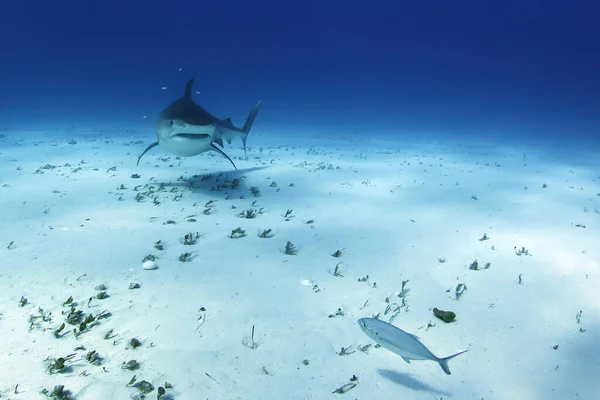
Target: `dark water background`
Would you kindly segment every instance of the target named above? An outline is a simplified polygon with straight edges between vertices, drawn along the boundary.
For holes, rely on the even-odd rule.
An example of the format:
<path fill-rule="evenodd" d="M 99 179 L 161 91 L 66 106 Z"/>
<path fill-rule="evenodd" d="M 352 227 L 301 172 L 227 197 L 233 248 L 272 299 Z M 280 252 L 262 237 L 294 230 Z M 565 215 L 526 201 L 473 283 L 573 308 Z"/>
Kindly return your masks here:
<path fill-rule="evenodd" d="M 474 0 L 388 1 L 218 1 L 186 0 L 30 1 L 3 1 L 0 14 L 0 129 L 32 129 L 70 126 L 152 128 L 158 111 L 182 93 L 186 80 L 195 72 L 198 103 L 220 117 L 230 116 L 240 125 L 256 100 L 263 99 L 263 107 L 254 129 L 289 132 L 312 130 L 333 133 L 358 132 L 376 135 L 401 135 L 405 132 L 442 137 L 477 136 L 507 142 L 559 142 L 600 147 L 600 3 L 594 1 L 524 0 L 488 1 Z"/>

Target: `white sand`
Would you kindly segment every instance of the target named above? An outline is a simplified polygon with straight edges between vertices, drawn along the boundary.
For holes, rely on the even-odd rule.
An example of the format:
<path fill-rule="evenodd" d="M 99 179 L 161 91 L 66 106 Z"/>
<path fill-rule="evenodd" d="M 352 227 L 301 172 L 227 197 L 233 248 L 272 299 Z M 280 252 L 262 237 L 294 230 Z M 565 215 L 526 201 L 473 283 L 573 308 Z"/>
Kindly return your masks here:
<path fill-rule="evenodd" d="M 158 387 L 169 381 L 175 387 L 167 392 L 172 399 L 545 399 L 597 399 L 600 392 L 600 290 L 600 158 L 595 154 L 525 147 L 485 142 L 464 145 L 457 141 L 404 137 L 396 142 L 333 134 L 286 137 L 258 130 L 250 136 L 247 160 L 238 142 L 226 149 L 241 170 L 234 172 L 227 160 L 215 153 L 177 161 L 158 146 L 135 165 L 138 154 L 155 139 L 154 132 L 125 133 L 103 138 L 92 132 L 72 132 L 70 137 L 52 135 L 6 131 L 0 142 L 0 398 L 41 399 L 40 391 L 62 383 L 79 399 L 128 399 L 139 391 L 126 385 L 133 375 Z M 406 305 L 392 323 L 416 335 L 439 357 L 470 349 L 448 363 L 453 375 L 447 376 L 434 361 L 414 361 L 410 364 L 383 348 L 339 356 L 340 348 L 374 343 L 358 328 L 357 319 L 379 313 L 385 321 L 386 297 L 400 306 L 397 290 L 408 279 Z M 65 319 L 63 302 L 71 295 L 85 315 L 106 310 L 112 314 L 74 338 L 70 324 L 58 340 L 52 333 Z M 150 199 L 136 203 L 134 186 L 165 183 L 165 192 L 158 192 L 159 206 Z M 75 353 L 65 372 L 48 374 L 47 360 Z M 457 312 L 456 322 L 446 324 L 432 315 L 432 307 Z M 30 329 L 29 318 L 41 308 L 53 318 Z M 253 220 L 236 216 L 254 203 L 264 211 Z M 356 374 L 359 384 L 346 394 L 331 394 Z M 143 270 L 142 259 L 149 254 L 158 255 L 157 270 Z M 213 191 L 213 186 L 241 177 L 240 188 Z M 95 349 L 103 359 L 101 366 L 90 365 L 82 356 Z M 108 299 L 88 301 L 99 284 L 107 285 Z M 135 358 L 141 365 L 138 371 L 123 371 L 121 364 Z M 183 245 L 183 236 L 191 232 L 201 234 L 195 245 Z M 468 269 L 474 259 L 492 266 L 479 272 Z M 299 248 L 297 256 L 282 254 L 288 240 Z M 127 342 L 135 336 L 143 343 L 139 349 L 127 349 Z M 232 229 L 245 228 L 247 237 L 230 239 Z M 257 235 L 264 228 L 272 228 L 276 235 L 265 240 Z M 459 282 L 469 288 L 457 301 L 454 292 Z M 246 347 L 253 325 L 258 348 Z M 204 203 L 216 201 L 212 215 L 203 215 Z M 179 255 L 189 251 L 196 255 L 190 262 L 179 262 Z M 514 248 L 528 248 L 530 256 L 516 256 Z M 252 197 L 250 187 L 260 187 L 261 197 Z M 152 247 L 158 239 L 166 245 L 162 252 Z M 343 278 L 332 275 L 338 261 Z M 289 209 L 294 211 L 289 222 L 281 216 Z M 113 328 L 115 337 L 107 341 L 102 337 Z M 328 319 L 339 307 L 345 315 Z M 330 255 L 339 248 L 343 253 L 339 260 Z M 140 283 L 141 289 L 129 290 L 131 282 Z M 191 176 L 210 174 L 208 181 Z M 18 306 L 23 295 L 29 304 Z M 490 240 L 479 241 L 485 232 Z"/>

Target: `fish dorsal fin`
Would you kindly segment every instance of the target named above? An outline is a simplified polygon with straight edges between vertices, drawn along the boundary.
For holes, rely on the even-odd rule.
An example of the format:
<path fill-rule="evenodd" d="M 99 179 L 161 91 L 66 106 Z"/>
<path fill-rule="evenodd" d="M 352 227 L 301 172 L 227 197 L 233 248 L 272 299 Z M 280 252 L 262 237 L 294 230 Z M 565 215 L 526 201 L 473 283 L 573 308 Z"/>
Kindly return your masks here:
<path fill-rule="evenodd" d="M 191 99 L 192 95 L 192 91 L 195 79 L 195 77 L 192 77 L 188 82 L 185 88 L 184 97 Z"/>

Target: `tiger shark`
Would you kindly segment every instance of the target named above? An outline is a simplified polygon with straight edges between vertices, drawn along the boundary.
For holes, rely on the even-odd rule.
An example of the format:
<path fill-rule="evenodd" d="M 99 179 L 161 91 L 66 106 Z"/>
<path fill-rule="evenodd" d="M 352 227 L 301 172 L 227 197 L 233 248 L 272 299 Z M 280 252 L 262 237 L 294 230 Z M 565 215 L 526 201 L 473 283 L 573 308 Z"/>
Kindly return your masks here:
<path fill-rule="evenodd" d="M 259 100 L 251 111 L 243 127 L 239 128 L 234 126 L 230 118 L 220 119 L 214 116 L 193 101 L 192 96 L 192 91 L 195 79 L 193 76 L 187 83 L 183 96 L 171 103 L 159 114 L 156 131 L 158 140 L 149 145 L 138 158 L 137 165 L 144 154 L 159 144 L 169 152 L 177 156 L 190 157 L 209 151 L 216 151 L 229 160 L 237 171 L 237 168 L 232 160 L 222 149 L 224 138 L 230 145 L 233 138 L 239 136 L 242 140 L 244 150 L 246 154 L 246 140 L 261 105 Z"/>

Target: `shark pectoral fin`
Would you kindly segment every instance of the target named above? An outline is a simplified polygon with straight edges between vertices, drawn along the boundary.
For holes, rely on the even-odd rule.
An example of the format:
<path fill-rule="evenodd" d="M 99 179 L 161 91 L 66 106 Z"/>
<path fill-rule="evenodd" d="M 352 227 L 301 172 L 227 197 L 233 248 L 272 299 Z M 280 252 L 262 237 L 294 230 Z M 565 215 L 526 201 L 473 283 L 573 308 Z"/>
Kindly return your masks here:
<path fill-rule="evenodd" d="M 218 152 L 229 160 L 236 170 L 237 170 L 237 168 L 236 166 L 229 156 L 225 153 L 218 147 L 213 143 L 211 143 L 211 147 L 216 151 Z"/>
<path fill-rule="evenodd" d="M 223 141 L 221 137 L 218 138 L 213 140 L 213 142 L 217 143 L 219 146 L 224 147 Z"/>
<path fill-rule="evenodd" d="M 401 356 L 401 357 L 405 362 L 410 364 L 411 362 L 411 360 L 403 356 Z"/>
<path fill-rule="evenodd" d="M 137 165 L 139 165 L 139 162 L 142 156 L 151 149 L 158 145 L 160 143 L 157 141 L 148 146 L 138 158 L 136 166 Z"/>

